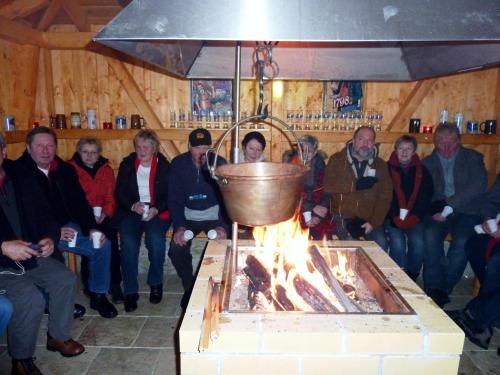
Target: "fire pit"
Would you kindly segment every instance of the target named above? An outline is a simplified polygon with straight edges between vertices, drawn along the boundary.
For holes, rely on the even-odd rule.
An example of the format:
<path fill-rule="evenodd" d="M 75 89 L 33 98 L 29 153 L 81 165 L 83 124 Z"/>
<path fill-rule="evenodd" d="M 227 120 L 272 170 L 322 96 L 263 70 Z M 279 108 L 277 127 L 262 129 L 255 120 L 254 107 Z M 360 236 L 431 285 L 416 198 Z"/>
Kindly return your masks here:
<path fill-rule="evenodd" d="M 279 245 L 257 231 L 254 241 L 239 241 L 237 254 L 232 253 L 230 241 L 209 241 L 179 333 L 182 374 L 218 375 L 237 374 L 313 375 L 331 373 L 372 375 L 403 374 L 456 374 L 465 335 L 384 252 L 374 242 L 340 241 L 308 242 L 307 237 L 283 236 L 276 232 L 273 239 L 282 238 Z M 344 270 L 355 278 L 348 280 L 343 274 Z"/>

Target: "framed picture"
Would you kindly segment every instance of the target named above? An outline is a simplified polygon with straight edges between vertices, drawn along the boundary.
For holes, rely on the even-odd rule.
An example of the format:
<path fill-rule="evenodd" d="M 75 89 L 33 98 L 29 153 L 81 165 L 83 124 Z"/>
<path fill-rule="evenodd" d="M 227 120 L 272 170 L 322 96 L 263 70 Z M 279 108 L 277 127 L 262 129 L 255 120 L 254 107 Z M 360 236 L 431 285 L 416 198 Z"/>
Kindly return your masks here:
<path fill-rule="evenodd" d="M 228 111 L 232 111 L 232 80 L 191 80 L 191 112 L 202 115 L 207 115 L 212 111 L 215 113 L 227 113 Z"/>
<path fill-rule="evenodd" d="M 324 81 L 323 102 L 323 111 L 326 112 L 338 111 L 343 112 L 348 112 L 362 109 L 363 85 L 363 81 Z"/>

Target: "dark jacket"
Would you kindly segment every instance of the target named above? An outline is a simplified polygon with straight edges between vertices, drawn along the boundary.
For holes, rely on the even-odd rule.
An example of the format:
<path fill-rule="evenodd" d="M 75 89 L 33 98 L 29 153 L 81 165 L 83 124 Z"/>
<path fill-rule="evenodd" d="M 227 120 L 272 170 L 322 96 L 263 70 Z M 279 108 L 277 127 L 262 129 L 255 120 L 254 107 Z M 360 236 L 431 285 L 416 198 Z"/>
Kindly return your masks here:
<path fill-rule="evenodd" d="M 124 158 L 120 164 L 117 180 L 115 194 L 115 198 L 117 205 L 117 211 L 114 218 L 114 222 L 117 226 L 125 216 L 130 213 L 132 205 L 140 200 L 139 191 L 137 180 L 136 166 L 137 154 L 134 152 Z M 156 208 L 163 218 L 168 208 L 168 183 L 170 163 L 161 153 L 157 153 L 157 165 L 154 180 L 154 185 L 153 189 L 154 195 L 154 200 L 152 207 Z"/>
<path fill-rule="evenodd" d="M 398 161 L 394 151 L 388 162 L 389 170 L 393 184 L 394 190 L 390 208 L 387 217 L 394 224 L 393 218 L 398 217 L 400 208 L 409 208 L 407 207 L 400 207 L 398 197 L 396 193 L 397 183 L 392 174 L 394 171 L 399 176 L 401 189 L 407 202 L 409 201 L 416 184 L 417 167 L 422 167 L 422 176 L 420 184 L 413 207 L 408 214 L 409 216 L 414 215 L 418 218 L 418 222 L 422 222 L 425 215 L 429 213 L 430 206 L 433 193 L 433 184 L 432 177 L 427 169 L 421 162 L 420 158 L 415 154 L 412 159 L 409 166 L 404 168 Z"/>
<path fill-rule="evenodd" d="M 453 208 L 455 212 L 475 215 L 479 215 L 480 213 L 475 202 L 478 197 L 486 192 L 487 184 L 487 173 L 483 159 L 483 155 L 474 150 L 462 147 L 461 145 L 456 156 L 454 167 L 454 180 L 455 194 L 447 199 L 444 195 L 445 184 L 442 166 L 436 148 L 429 156 L 425 157 L 422 161 L 432 176 L 434 188 L 432 202 L 444 201 Z"/>
<path fill-rule="evenodd" d="M 187 207 L 194 210 L 204 210 L 213 206 L 219 204 L 219 212 L 218 225 L 227 229 L 228 225 L 223 202 L 218 186 L 215 180 L 211 178 L 210 174 L 206 165 L 199 169 L 194 164 L 190 153 L 186 152 L 174 158 L 172 163 L 169 181 L 169 207 L 173 222 L 174 230 L 181 226 L 186 226 L 186 221 L 183 208 Z M 220 157 L 218 159 L 218 165 L 226 163 L 224 159 Z"/>
<path fill-rule="evenodd" d="M 45 199 L 39 199 L 41 192 L 36 186 L 30 186 L 20 171 L 14 166 L 15 162 L 8 160 L 4 160 L 3 166 L 9 180 L 13 184 L 16 204 L 21 230 L 21 238 L 15 235 L 8 219 L 0 207 L 0 244 L 5 241 L 20 240 L 36 243 L 45 238 L 51 238 L 55 244 L 59 241 L 60 228 Z M 13 260 L 3 255 L 0 255 L 0 267 L 11 268 L 17 268 Z M 27 269 L 33 268 L 36 264 L 36 258 L 31 258 L 20 263 Z M 62 260 L 60 253 L 54 250 L 53 257 Z"/>
<path fill-rule="evenodd" d="M 69 222 L 77 223 L 80 226 L 84 236 L 89 236 L 89 230 L 96 227 L 96 224 L 92 209 L 89 205 L 84 192 L 79 182 L 78 176 L 73 166 L 56 156 L 49 172 L 49 177 L 39 170 L 36 164 L 26 150 L 21 157 L 15 161 L 15 166 L 25 173 L 25 178 L 37 185 L 37 188 L 41 190 L 41 197 L 46 199 L 51 209 L 51 213 L 55 216 L 60 226 L 63 226 Z"/>

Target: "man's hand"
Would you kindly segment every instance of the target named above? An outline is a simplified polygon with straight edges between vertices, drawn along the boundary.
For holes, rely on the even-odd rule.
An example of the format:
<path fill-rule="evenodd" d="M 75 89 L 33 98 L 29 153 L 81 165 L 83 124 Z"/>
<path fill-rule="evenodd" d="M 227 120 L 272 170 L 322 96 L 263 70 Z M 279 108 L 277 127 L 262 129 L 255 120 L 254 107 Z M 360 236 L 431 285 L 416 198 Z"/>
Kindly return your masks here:
<path fill-rule="evenodd" d="M 446 221 L 446 217 L 444 216 L 440 213 L 435 213 L 437 214 L 432 215 L 432 219 L 439 222 L 443 222 Z"/>
<path fill-rule="evenodd" d="M 100 213 L 102 214 L 98 217 L 95 217 L 96 222 L 97 224 L 101 224 L 104 220 L 107 217 L 105 213 Z"/>
<path fill-rule="evenodd" d="M 143 202 L 137 201 L 139 202 L 135 202 L 132 206 L 132 211 L 142 216 L 144 212 L 144 209 L 145 205 Z"/>
<path fill-rule="evenodd" d="M 35 250 L 32 249 L 28 246 L 32 243 L 28 242 L 19 240 L 15 240 L 9 241 L 2 242 L 1 247 L 1 253 L 9 258 L 14 261 L 23 261 L 29 259 L 34 256 L 38 256 L 40 254 Z"/>
<path fill-rule="evenodd" d="M 60 239 L 61 241 L 70 242 L 74 237 L 77 233 L 78 232 L 74 229 L 70 227 L 62 227 L 61 230 L 61 234 Z"/>
<path fill-rule="evenodd" d="M 48 257 L 53 253 L 54 249 L 54 243 L 52 239 L 48 238 L 44 238 L 37 243 L 40 247 L 41 253 L 40 251 L 39 256 L 44 257 Z"/>
<path fill-rule="evenodd" d="M 360 226 L 362 227 L 360 228 L 364 228 L 365 230 L 365 234 L 368 234 L 373 231 L 374 228 L 373 227 L 370 222 L 366 222 Z"/>
<path fill-rule="evenodd" d="M 184 237 L 184 233 L 186 230 L 186 228 L 184 227 L 178 227 L 175 232 L 173 236 L 173 239 L 174 243 L 180 246 L 184 246 L 188 243 L 187 242 Z"/>
<path fill-rule="evenodd" d="M 221 239 L 222 240 L 227 238 L 227 234 L 225 229 L 223 227 L 219 226 L 218 226 L 214 228 L 217 233 L 217 239 Z"/>
<path fill-rule="evenodd" d="M 312 228 L 319 224 L 321 221 L 321 219 L 320 218 L 316 216 L 312 216 L 311 220 L 305 224 L 309 227 Z"/>
<path fill-rule="evenodd" d="M 157 215 L 158 215 L 158 211 L 157 208 L 153 207 L 150 207 L 148 211 L 148 213 L 146 217 L 141 220 L 148 222 L 149 221 Z"/>
<path fill-rule="evenodd" d="M 320 205 L 316 205 L 313 209 L 312 212 L 321 218 L 325 218 L 328 213 L 328 208 L 325 207 Z"/>

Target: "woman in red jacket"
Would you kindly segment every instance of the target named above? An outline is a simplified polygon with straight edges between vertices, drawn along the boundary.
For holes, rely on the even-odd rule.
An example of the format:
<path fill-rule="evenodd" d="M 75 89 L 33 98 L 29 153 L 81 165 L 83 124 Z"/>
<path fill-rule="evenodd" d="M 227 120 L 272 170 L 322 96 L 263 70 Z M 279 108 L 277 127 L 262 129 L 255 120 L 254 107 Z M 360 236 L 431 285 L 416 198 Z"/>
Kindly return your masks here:
<path fill-rule="evenodd" d="M 102 150 L 102 146 L 99 140 L 95 138 L 90 137 L 80 139 L 77 145 L 77 150 L 70 161 L 75 168 L 78 175 L 80 183 L 85 193 L 90 206 L 94 208 L 95 219 L 97 224 L 97 229 L 103 232 L 110 241 L 112 245 L 111 260 L 111 280 L 110 291 L 113 303 L 123 303 L 123 295 L 120 284 L 122 280 L 120 266 L 120 254 L 117 236 L 117 231 L 110 225 L 111 219 L 115 212 L 116 204 L 114 197 L 115 183 L 114 171 L 110 166 L 107 159 L 101 156 Z M 81 269 L 82 278 L 85 286 L 88 278 L 88 262 L 86 258 L 82 258 Z"/>

